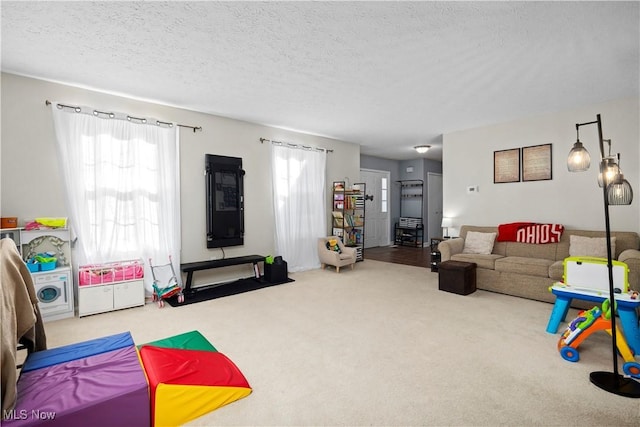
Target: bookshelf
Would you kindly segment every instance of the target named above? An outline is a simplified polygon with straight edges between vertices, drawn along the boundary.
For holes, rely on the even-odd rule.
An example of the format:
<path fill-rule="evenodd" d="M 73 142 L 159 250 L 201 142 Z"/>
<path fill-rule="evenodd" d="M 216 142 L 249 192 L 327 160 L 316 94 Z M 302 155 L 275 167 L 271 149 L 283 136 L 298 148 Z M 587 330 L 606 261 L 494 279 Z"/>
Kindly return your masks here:
<path fill-rule="evenodd" d="M 394 244 L 421 248 L 424 246 L 423 205 L 423 180 L 401 180 L 396 182 L 400 184 L 400 194 L 401 198 L 400 205 L 400 215 L 399 222 L 395 224 L 395 228 Z"/>
<path fill-rule="evenodd" d="M 365 220 L 365 183 L 357 183 L 347 188 L 344 181 L 334 181 L 332 189 L 332 230 L 331 234 L 340 237 L 345 246 L 357 248 L 357 261 L 362 261 L 364 258 L 364 242 L 365 234 L 364 230 Z"/>

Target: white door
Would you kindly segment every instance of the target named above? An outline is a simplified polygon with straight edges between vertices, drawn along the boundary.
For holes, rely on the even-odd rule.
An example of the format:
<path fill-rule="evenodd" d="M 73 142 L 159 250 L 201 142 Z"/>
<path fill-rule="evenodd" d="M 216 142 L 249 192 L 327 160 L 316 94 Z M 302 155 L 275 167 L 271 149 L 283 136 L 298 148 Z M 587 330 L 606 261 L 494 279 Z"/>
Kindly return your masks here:
<path fill-rule="evenodd" d="M 431 239 L 433 237 L 442 237 L 442 231 L 443 203 L 442 180 L 442 175 L 428 172 L 427 175 L 427 181 L 428 192 L 427 196 L 428 204 L 428 226 L 427 230 L 428 234 L 427 239 Z"/>
<path fill-rule="evenodd" d="M 360 169 L 361 181 L 366 184 L 366 193 L 369 199 L 366 203 L 365 220 L 365 235 L 364 248 L 383 246 L 390 245 L 390 221 L 389 210 L 390 206 L 389 202 L 390 172 L 366 169 Z"/>

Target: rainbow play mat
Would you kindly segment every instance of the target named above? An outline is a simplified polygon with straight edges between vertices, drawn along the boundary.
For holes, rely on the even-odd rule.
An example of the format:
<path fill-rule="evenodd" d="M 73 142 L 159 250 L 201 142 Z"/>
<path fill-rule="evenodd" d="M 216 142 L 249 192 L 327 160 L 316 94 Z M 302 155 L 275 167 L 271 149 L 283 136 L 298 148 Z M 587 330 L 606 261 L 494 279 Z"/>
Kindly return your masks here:
<path fill-rule="evenodd" d="M 48 350 L 32 353 L 26 359 L 17 384 L 17 405 L 1 423 L 7 426 L 32 426 L 39 425 L 67 427 L 84 426 L 178 426 L 250 394 L 252 390 L 238 367 L 196 330 L 136 347 L 129 332 L 114 335 Z"/>
<path fill-rule="evenodd" d="M 246 379 L 234 363 L 223 354 L 219 352 L 197 330 L 143 345 L 138 349 L 150 384 L 151 415 L 153 426 L 173 426 L 180 425 L 201 416 L 227 404 L 248 396 L 252 391 Z"/>

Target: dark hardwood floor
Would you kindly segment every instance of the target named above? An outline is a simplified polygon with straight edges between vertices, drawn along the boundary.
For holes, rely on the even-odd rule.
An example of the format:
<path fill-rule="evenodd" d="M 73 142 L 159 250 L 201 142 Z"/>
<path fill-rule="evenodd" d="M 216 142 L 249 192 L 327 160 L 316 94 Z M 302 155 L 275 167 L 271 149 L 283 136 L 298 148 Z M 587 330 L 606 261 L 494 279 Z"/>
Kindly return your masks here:
<path fill-rule="evenodd" d="M 424 267 L 430 269 L 430 247 L 418 248 L 406 246 L 387 246 L 385 247 L 366 248 L 364 251 L 364 259 L 370 259 L 379 261 Z"/>

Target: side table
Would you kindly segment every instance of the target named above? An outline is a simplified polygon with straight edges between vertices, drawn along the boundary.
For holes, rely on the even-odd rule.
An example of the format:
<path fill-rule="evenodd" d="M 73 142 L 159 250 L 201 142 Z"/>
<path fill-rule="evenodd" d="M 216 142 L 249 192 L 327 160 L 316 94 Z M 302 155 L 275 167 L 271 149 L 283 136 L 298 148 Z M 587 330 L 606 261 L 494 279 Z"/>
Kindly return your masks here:
<path fill-rule="evenodd" d="M 438 244 L 445 239 L 437 237 L 432 237 L 430 240 L 430 264 L 432 272 L 438 272 L 438 268 L 441 261 L 441 255 L 438 249 Z"/>

